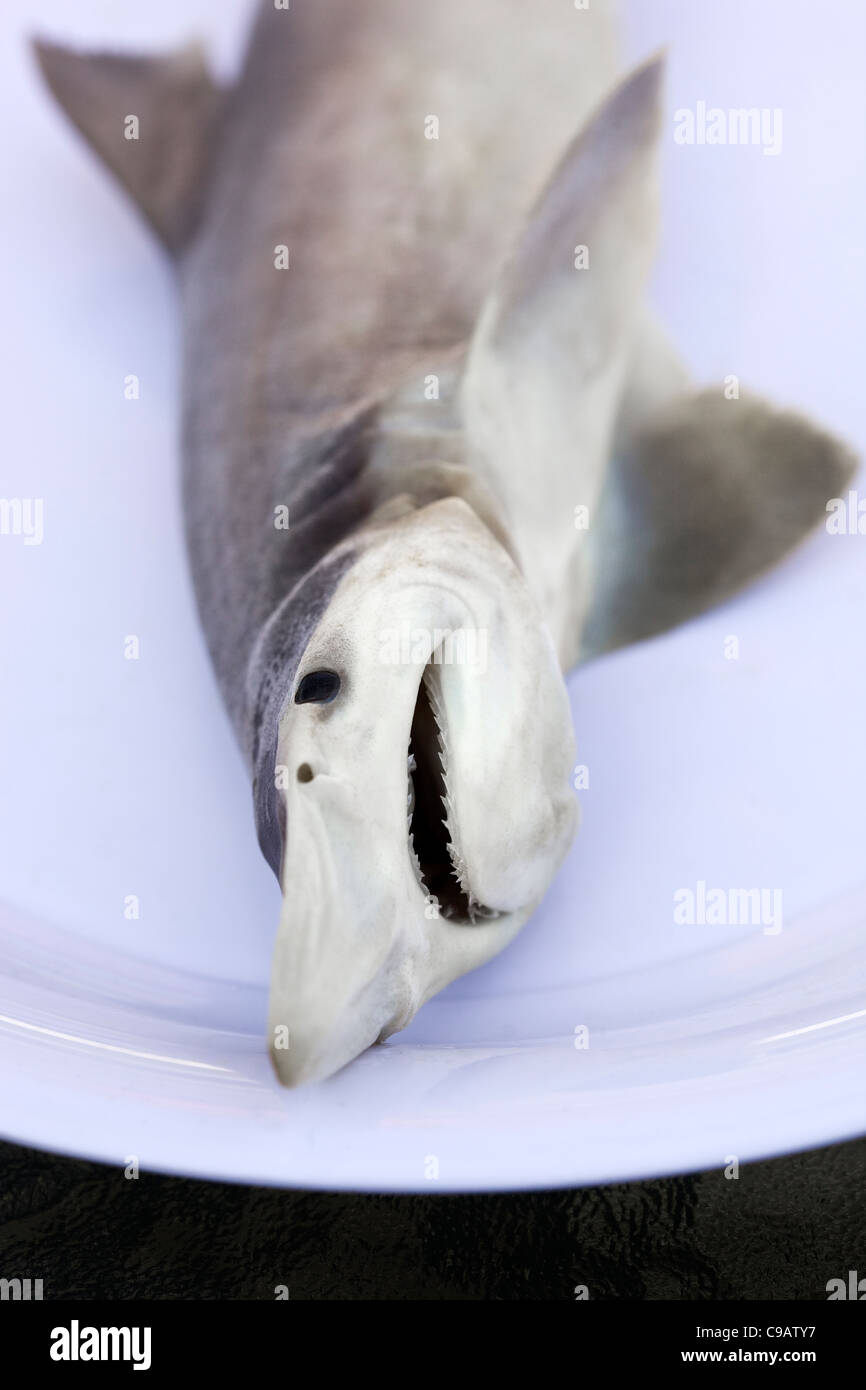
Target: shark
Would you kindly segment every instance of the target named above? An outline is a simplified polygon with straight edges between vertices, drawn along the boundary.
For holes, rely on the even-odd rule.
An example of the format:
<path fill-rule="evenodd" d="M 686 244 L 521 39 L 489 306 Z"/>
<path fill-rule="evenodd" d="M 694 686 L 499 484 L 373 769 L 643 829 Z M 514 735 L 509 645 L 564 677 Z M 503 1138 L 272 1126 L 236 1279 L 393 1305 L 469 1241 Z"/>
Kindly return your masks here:
<path fill-rule="evenodd" d="M 655 56 L 623 77 L 613 5 L 570 6 L 557 0 L 264 0 L 237 80 L 215 81 L 198 42 L 159 56 L 80 52 L 40 38 L 35 56 L 58 102 L 146 219 L 175 267 L 183 329 L 182 497 L 191 573 L 216 678 L 250 771 L 257 838 L 282 891 L 270 986 L 268 1049 L 284 1086 L 321 1081 L 406 1025 L 433 994 L 500 952 L 533 915 L 569 849 L 579 818 L 572 780 L 575 746 L 564 675 L 587 660 L 669 630 L 722 602 L 780 560 L 820 521 L 854 468 L 848 448 L 817 424 L 750 394 L 696 386 L 646 306 L 646 284 L 658 238 L 664 56 Z"/>

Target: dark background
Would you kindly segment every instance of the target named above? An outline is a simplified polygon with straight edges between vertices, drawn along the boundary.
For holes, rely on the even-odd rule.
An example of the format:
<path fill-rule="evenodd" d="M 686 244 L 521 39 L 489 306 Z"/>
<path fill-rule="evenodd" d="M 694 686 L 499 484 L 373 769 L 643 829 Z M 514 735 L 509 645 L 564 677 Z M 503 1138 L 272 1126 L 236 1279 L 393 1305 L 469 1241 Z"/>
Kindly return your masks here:
<path fill-rule="evenodd" d="M 572 1300 L 576 1284 L 587 1284 L 590 1299 L 672 1300 L 827 1300 L 826 1281 L 866 1267 L 866 1146 L 866 1139 L 741 1167 L 738 1180 L 725 1179 L 721 1170 L 649 1182 L 535 1193 L 453 1196 L 366 1196 L 255 1188 L 142 1173 L 137 1180 L 124 1179 L 123 1170 L 0 1142 L 0 1277 L 42 1278 L 44 1299 L 273 1299 L 275 1285 L 288 1285 L 291 1299 L 482 1300 Z"/>

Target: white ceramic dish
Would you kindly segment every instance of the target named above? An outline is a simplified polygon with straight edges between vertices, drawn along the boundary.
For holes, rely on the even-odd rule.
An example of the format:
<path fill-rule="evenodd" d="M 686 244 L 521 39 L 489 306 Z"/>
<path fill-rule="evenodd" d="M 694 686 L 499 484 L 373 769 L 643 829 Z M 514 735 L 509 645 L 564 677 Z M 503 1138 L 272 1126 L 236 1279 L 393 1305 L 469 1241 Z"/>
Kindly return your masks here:
<path fill-rule="evenodd" d="M 716 1166 L 846 1138 L 866 1129 L 866 868 L 864 855 L 866 536 L 818 534 L 750 593 L 688 628 L 590 667 L 570 680 L 581 762 L 590 769 L 579 838 L 543 909 L 506 954 L 428 1004 L 410 1028 L 321 1086 L 287 1094 L 275 1084 L 264 1048 L 266 985 L 278 894 L 254 842 L 249 790 L 210 676 L 185 568 L 176 495 L 177 341 L 169 272 L 129 210 L 44 97 L 20 41 L 24 29 L 125 45 L 171 43 L 197 27 L 212 34 L 210 7 L 195 0 L 180 21 L 166 2 L 118 22 L 113 5 L 79 4 L 73 25 L 61 3 L 8 7 L 15 31 L 0 57 L 8 111 L 5 181 L 16 215 L 0 269 L 9 298 L 3 379 L 10 383 L 2 496 L 44 499 L 43 543 L 2 535 L 2 802 L 0 835 L 0 1133 L 17 1141 L 116 1162 L 240 1181 L 383 1190 L 458 1190 L 574 1185 Z M 863 448 L 863 97 L 856 71 L 866 20 L 839 6 L 835 34 L 798 29 L 790 4 L 766 3 L 744 51 L 735 14 L 696 20 L 659 0 L 631 14 L 634 55 L 671 40 L 671 109 L 694 101 L 781 106 L 786 116 L 784 153 L 666 148 L 667 225 L 654 298 L 699 374 L 719 381 L 726 373 L 810 410 Z M 673 894 L 696 886 L 781 890 L 782 927 L 677 923 Z M 246 5 L 221 7 L 218 53 L 231 66 Z M 809 76 L 834 63 L 834 107 L 823 106 Z M 128 375 L 139 377 L 140 399 L 124 399 Z M 139 659 L 124 659 L 127 637 L 140 638 Z"/>

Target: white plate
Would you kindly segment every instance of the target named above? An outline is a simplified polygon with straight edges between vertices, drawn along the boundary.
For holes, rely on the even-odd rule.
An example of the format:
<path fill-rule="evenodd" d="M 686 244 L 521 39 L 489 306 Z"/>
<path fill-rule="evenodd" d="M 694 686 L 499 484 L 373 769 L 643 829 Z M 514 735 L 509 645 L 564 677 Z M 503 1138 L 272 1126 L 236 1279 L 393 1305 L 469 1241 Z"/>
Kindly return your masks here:
<path fill-rule="evenodd" d="M 274 1083 L 264 1049 L 265 996 L 278 893 L 255 845 L 248 786 L 208 669 L 185 568 L 177 500 L 177 332 L 169 271 L 127 207 L 42 94 L 20 42 L 24 28 L 92 41 L 173 42 L 197 27 L 213 33 L 211 5 L 195 0 L 181 24 L 167 1 L 118 16 L 114 5 L 79 4 L 72 29 L 62 3 L 8 6 L 15 32 L 0 52 L 7 107 L 4 182 L 15 215 L 0 264 L 6 296 L 3 496 L 44 498 L 43 544 L 2 535 L 2 808 L 0 816 L 0 1129 L 7 1138 L 114 1162 L 243 1181 L 388 1190 L 516 1188 L 615 1180 L 740 1161 L 849 1137 L 866 1129 L 866 862 L 864 858 L 866 537 L 817 535 L 747 595 L 686 629 L 599 663 L 570 680 L 581 762 L 591 770 L 579 838 L 543 909 L 507 953 L 428 1004 L 409 1029 L 320 1087 L 286 1094 Z M 653 295 L 700 375 L 719 380 L 728 373 L 815 413 L 863 448 L 863 96 L 858 71 L 866 14 L 832 4 L 836 31 L 798 23 L 796 4 L 734 4 L 693 18 L 658 1 L 631 16 L 634 55 L 671 40 L 670 110 L 697 102 L 782 107 L 786 145 L 778 158 L 754 149 L 665 148 L 667 228 Z M 673 894 L 703 881 L 710 887 L 780 889 L 783 927 L 677 925 Z M 221 6 L 220 61 L 231 65 L 246 5 Z M 140 400 L 123 399 L 128 374 L 140 377 Z M 123 659 L 127 636 L 140 638 L 140 659 Z M 833 70 L 832 103 L 816 76 Z"/>

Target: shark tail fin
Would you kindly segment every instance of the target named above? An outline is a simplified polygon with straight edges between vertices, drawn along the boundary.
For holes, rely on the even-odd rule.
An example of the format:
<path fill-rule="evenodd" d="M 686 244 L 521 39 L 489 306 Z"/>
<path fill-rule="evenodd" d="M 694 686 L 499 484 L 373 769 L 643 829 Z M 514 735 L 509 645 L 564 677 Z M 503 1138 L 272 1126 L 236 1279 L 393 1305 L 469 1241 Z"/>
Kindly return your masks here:
<path fill-rule="evenodd" d="M 102 53 L 81 53 L 41 40 L 34 40 L 35 54 L 45 80 L 69 118 L 131 196 L 166 247 L 176 254 L 189 239 L 200 213 L 215 130 L 221 106 L 221 94 L 208 73 L 202 49 L 193 43 L 161 57 L 142 57 Z"/>

